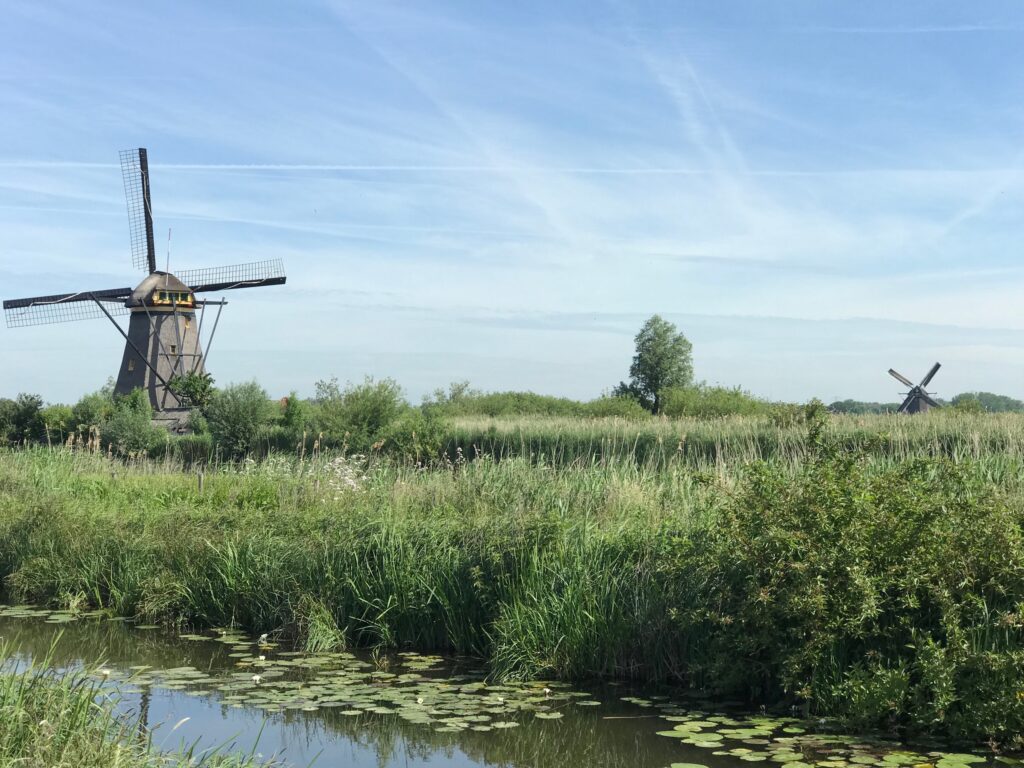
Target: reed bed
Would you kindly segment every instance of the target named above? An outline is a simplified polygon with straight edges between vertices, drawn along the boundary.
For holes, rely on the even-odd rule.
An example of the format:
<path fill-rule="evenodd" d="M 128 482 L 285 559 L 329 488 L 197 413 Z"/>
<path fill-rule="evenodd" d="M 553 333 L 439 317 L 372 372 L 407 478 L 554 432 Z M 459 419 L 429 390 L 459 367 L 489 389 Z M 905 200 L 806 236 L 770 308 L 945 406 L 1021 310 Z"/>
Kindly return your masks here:
<path fill-rule="evenodd" d="M 40 450 L 0 452 L 0 576 L 10 597 L 194 626 L 235 625 L 318 649 L 359 646 L 467 653 L 489 660 L 495 677 L 615 678 L 680 684 L 757 703 L 787 703 L 858 726 L 895 728 L 1016 744 L 1024 731 L 1024 537 L 1024 466 L 1018 417 L 962 421 L 945 416 L 909 422 L 850 419 L 783 429 L 773 445 L 790 447 L 757 458 L 748 437 L 767 427 L 751 420 L 719 427 L 715 459 L 648 461 L 623 449 L 594 459 L 479 454 L 426 468 L 324 455 L 312 460 L 286 457 L 187 471 L 169 461 L 122 463 L 92 454 Z M 589 434 L 591 424 L 533 424 L 533 432 Z M 681 425 L 654 425 L 662 438 Z"/>
<path fill-rule="evenodd" d="M 696 466 L 722 463 L 732 465 L 759 460 L 800 461 L 806 456 L 806 421 L 797 415 L 781 424 L 776 416 L 731 416 L 719 419 L 646 419 L 639 421 L 616 418 L 584 419 L 553 417 L 458 417 L 452 420 L 445 437 L 445 453 L 450 457 L 487 455 L 495 458 L 522 457 L 557 465 L 630 460 L 657 467 L 683 462 Z M 962 414 L 947 409 L 909 418 L 899 414 L 835 415 L 828 420 L 827 432 L 838 444 L 851 448 L 871 441 L 873 454 L 899 460 L 923 455 L 981 459 L 995 455 L 1024 457 L 1024 414 Z"/>

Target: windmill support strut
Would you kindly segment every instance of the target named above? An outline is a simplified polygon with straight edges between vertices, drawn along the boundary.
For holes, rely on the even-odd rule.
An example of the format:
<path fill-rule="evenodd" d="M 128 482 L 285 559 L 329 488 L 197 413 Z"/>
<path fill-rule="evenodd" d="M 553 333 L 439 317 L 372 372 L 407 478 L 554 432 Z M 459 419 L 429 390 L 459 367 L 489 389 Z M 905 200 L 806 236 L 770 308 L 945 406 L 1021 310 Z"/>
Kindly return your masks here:
<path fill-rule="evenodd" d="M 113 317 L 96 297 L 90 293 L 89 295 L 99 307 L 122 336 L 126 342 L 136 354 L 147 366 L 166 389 L 168 387 L 168 383 L 159 373 L 156 369 L 142 353 L 118 324 Z"/>

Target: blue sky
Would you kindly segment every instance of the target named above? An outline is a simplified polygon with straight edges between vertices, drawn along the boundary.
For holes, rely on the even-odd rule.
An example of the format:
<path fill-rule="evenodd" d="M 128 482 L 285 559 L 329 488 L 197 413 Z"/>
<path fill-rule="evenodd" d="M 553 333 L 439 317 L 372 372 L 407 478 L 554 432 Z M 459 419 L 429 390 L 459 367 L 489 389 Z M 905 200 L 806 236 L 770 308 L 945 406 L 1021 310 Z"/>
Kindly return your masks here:
<path fill-rule="evenodd" d="M 693 343 L 697 377 L 774 398 L 895 399 L 900 387 L 884 373 L 891 366 L 919 378 L 936 359 L 945 366 L 933 384 L 940 396 L 980 388 L 1024 397 L 1024 280 L 1021 165 L 1024 160 L 1024 7 L 1017 2 L 629 2 L 619 0 L 577 2 L 47 3 L 0 0 L 0 289 L 3 298 L 135 284 L 117 150 L 148 146 L 160 260 L 171 228 L 171 270 L 282 257 L 290 277 L 285 287 L 231 292 L 208 363 L 218 383 L 259 378 L 275 396 L 328 377 L 394 376 L 413 399 L 454 379 L 468 379 L 476 386 L 593 398 L 626 376 L 636 329 L 655 311 L 677 323 Z M 104 319 L 27 329 L 0 328 L 0 395 L 35 390 L 51 401 L 75 399 L 116 372 L 124 343 Z"/>

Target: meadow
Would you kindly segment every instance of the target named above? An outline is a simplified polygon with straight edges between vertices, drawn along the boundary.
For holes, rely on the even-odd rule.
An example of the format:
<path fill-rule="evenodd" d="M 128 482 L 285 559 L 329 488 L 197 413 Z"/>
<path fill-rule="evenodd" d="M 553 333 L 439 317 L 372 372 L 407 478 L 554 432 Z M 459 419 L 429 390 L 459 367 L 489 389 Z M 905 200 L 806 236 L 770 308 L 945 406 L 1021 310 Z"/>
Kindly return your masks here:
<path fill-rule="evenodd" d="M 1018 744 L 1024 731 L 1024 549 L 1021 528 L 1024 487 L 1024 418 L 1018 416 L 830 417 L 814 409 L 786 425 L 769 417 L 665 421 L 458 418 L 447 428 L 447 458 L 432 463 L 301 450 L 232 462 L 185 465 L 173 457 L 120 459 L 98 452 L 37 448 L 0 451 L 0 572 L 8 598 L 81 610 L 100 607 L 118 614 L 189 627 L 236 626 L 316 650 L 356 646 L 468 654 L 487 660 L 494 678 L 628 679 L 693 687 L 724 699 L 791 707 L 850 726 Z"/>

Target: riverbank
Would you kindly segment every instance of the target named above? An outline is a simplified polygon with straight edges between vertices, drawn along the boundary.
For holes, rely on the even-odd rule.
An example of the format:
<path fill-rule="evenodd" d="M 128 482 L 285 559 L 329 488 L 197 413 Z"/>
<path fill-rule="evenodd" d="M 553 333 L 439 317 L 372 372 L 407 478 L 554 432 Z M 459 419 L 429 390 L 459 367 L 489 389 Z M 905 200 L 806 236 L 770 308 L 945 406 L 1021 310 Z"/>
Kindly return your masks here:
<path fill-rule="evenodd" d="M 122 465 L 93 455 L 38 451 L 0 453 L 0 572 L 11 598 L 78 608 L 104 607 L 119 614 L 204 627 L 232 625 L 297 641 L 312 649 L 366 646 L 466 653 L 488 660 L 496 677 L 624 678 L 678 683 L 754 703 L 789 703 L 817 716 L 840 717 L 850 725 L 1016 743 L 1024 729 L 1024 651 L 1018 607 L 1024 600 L 1024 544 L 1020 530 L 1024 465 L 1011 459 L 892 459 L 830 448 L 815 437 L 801 460 L 726 466 L 704 473 L 682 466 L 646 469 L 633 461 L 557 468 L 523 460 L 468 462 L 433 471 L 341 461 L 298 462 L 281 458 L 199 477 L 157 464 Z"/>

